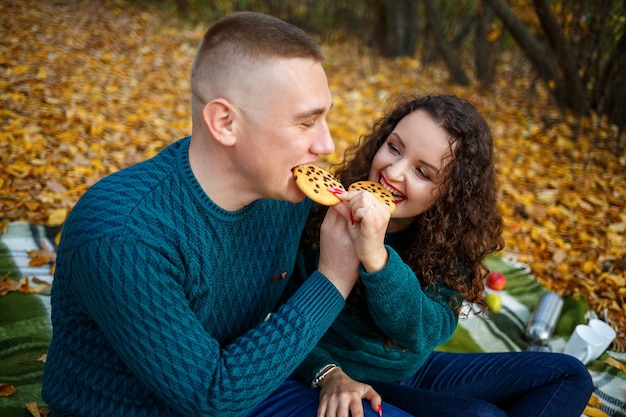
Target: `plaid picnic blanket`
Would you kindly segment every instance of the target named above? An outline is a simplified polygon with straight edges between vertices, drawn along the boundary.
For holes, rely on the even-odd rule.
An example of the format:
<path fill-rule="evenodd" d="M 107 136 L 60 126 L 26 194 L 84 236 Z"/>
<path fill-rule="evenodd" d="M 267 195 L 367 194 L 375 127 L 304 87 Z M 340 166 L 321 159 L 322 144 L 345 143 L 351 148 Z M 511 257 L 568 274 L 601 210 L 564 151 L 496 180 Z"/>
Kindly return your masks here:
<path fill-rule="evenodd" d="M 40 406 L 44 405 L 41 396 L 41 380 L 47 349 L 50 342 L 52 330 L 50 315 L 49 291 L 44 290 L 42 294 L 27 294 L 20 292 L 10 292 L 5 295 L 0 295 L 0 392 L 5 391 L 10 387 L 15 387 L 15 394 L 0 397 L 0 416 L 7 417 L 31 416 L 25 404 L 37 402 Z M 0 240 L 0 278 L 19 281 L 23 276 L 34 277 L 51 283 L 50 266 L 30 267 L 28 251 L 41 248 L 42 243 L 53 249 L 53 241 L 45 237 L 45 230 L 40 227 L 32 227 L 26 223 L 12 223 Z"/>
<path fill-rule="evenodd" d="M 529 342 L 525 336 L 525 330 L 533 311 L 540 299 L 548 290 L 535 280 L 528 267 L 510 258 L 493 256 L 486 259 L 489 270 L 503 272 L 507 278 L 507 283 L 504 291 L 499 292 L 503 300 L 503 307 L 499 313 L 480 316 L 471 313 L 466 320 L 461 320 L 455 333 L 450 340 L 438 348 L 438 350 L 457 352 L 478 352 L 521 351 L 529 348 Z M 594 391 L 583 416 L 592 417 L 610 416 L 615 417 L 626 417 L 626 354 L 609 349 L 596 360 L 586 364 L 594 383 Z M 585 318 L 588 314 L 586 300 L 565 296 L 561 315 L 548 347 L 551 351 L 562 352 L 576 324 L 585 322 Z"/>
<path fill-rule="evenodd" d="M 6 233 L 0 236 L 0 278 L 5 277 L 15 280 L 28 277 L 33 290 L 37 290 L 38 294 L 15 292 L 0 296 L 0 417 L 27 417 L 31 415 L 25 404 L 36 402 L 41 406 L 45 405 L 41 397 L 41 378 L 47 349 L 51 336 L 50 305 L 46 282 L 52 282 L 50 271 L 51 265 L 30 266 L 33 250 L 55 250 L 54 237 L 56 231 L 22 222 L 9 223 Z M 524 335 L 525 328 L 538 301 L 548 290 L 536 281 L 527 267 L 508 257 L 489 257 L 488 263 L 490 270 L 503 272 L 507 278 L 507 286 L 500 294 L 503 300 L 503 307 L 499 314 L 492 314 L 488 316 L 472 314 L 461 322 L 453 337 L 438 349 L 447 351 L 470 352 L 493 351 L 520 351 L 528 348 L 528 342 Z M 603 416 L 626 417 L 626 364 L 626 354 L 609 350 L 596 360 L 586 365 L 594 381 L 594 393 L 583 416 L 590 417 Z M 585 301 L 566 297 L 561 318 L 549 346 L 551 350 L 559 352 L 563 350 L 574 326 L 584 320 L 587 307 Z M 3 397 L 3 387 L 14 386 L 16 391 L 11 395 Z"/>

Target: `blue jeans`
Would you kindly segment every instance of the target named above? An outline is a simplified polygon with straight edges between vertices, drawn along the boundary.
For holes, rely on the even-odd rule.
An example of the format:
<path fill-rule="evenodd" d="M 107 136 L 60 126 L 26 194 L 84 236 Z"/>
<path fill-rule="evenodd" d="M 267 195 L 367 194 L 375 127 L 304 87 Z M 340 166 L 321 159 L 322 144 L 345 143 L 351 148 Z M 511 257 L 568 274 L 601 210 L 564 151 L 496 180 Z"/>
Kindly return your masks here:
<path fill-rule="evenodd" d="M 415 375 L 399 383 L 405 389 L 426 390 L 442 396 L 450 395 L 450 399 L 441 398 L 436 404 L 425 396 L 425 401 L 415 401 L 399 398 L 397 385 L 371 383 L 384 399 L 414 414 L 446 416 L 461 415 L 465 416 L 552 417 L 580 417 L 593 390 L 593 384 L 588 370 L 578 359 L 559 353 L 533 352 L 517 352 L 466 354 L 434 352 Z M 459 404 L 468 404 L 462 408 L 455 408 Z M 475 414 L 474 409 L 480 410 Z"/>
<path fill-rule="evenodd" d="M 577 359 L 564 354 L 540 352 L 475 353 L 466 354 L 434 352 L 415 375 L 405 380 L 395 383 L 368 381 L 383 398 L 383 417 L 431 416 L 446 417 L 451 416 L 496 417 L 580 417 L 593 390 L 592 380 L 585 366 Z M 251 417 L 285 417 L 308 416 L 315 417 L 318 403 L 319 391 L 308 388 L 305 384 L 295 381 L 287 381 L 266 400 L 247 415 Z M 377 417 L 365 400 L 363 404 L 366 417 Z"/>

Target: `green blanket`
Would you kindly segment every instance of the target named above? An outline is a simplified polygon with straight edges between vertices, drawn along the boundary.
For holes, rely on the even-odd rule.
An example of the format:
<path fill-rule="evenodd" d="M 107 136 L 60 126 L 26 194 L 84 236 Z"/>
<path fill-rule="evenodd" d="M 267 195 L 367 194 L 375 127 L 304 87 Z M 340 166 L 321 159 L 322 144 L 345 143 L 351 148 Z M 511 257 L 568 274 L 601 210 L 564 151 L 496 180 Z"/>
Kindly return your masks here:
<path fill-rule="evenodd" d="M 0 417 L 27 417 L 31 415 L 25 407 L 28 402 L 37 402 L 40 406 L 44 405 L 40 393 L 45 354 L 51 335 L 49 296 L 13 292 L 0 297 L 0 384 L 11 384 L 17 391 L 11 396 L 0 396 Z M 461 322 L 453 337 L 438 349 L 459 352 L 502 351 L 518 351 L 527 349 L 528 343 L 524 336 L 524 330 L 532 312 L 540 298 L 547 290 L 537 282 L 524 266 L 499 257 L 490 257 L 487 264 L 491 270 L 503 272 L 507 278 L 507 287 L 501 293 L 503 300 L 503 308 L 499 314 L 484 316 L 472 314 Z M 6 233 L 0 238 L 0 279 L 8 273 L 11 279 L 18 280 L 23 276 L 34 277 L 51 282 L 50 266 L 29 267 L 28 250 L 41 248 L 42 242 L 48 249 L 53 249 L 52 234 L 42 227 L 17 222 L 10 224 Z M 587 365 L 594 382 L 594 395 L 585 415 L 590 417 L 601 416 L 626 417 L 626 374 L 614 365 L 626 362 L 626 356 L 617 352 L 608 351 L 597 360 Z M 587 307 L 585 301 L 566 297 L 562 315 L 550 344 L 552 351 L 562 351 L 569 335 L 576 324 L 583 321 Z"/>
<path fill-rule="evenodd" d="M 28 402 L 36 402 L 43 406 L 41 398 L 41 380 L 45 357 L 52 333 L 49 311 L 49 297 L 17 292 L 12 292 L 0 297 L 0 384 L 9 384 L 17 389 L 13 395 L 0 397 L 0 416 L 6 417 L 31 416 L 25 407 Z M 0 241 L 0 279 L 10 273 L 9 279 L 19 280 L 26 273 L 36 273 L 39 278 L 51 281 L 49 274 L 49 266 L 38 268 L 29 268 L 27 251 L 36 247 L 32 232 L 26 223 L 10 225 L 7 233 Z M 22 268 L 17 264 L 23 264 Z"/>

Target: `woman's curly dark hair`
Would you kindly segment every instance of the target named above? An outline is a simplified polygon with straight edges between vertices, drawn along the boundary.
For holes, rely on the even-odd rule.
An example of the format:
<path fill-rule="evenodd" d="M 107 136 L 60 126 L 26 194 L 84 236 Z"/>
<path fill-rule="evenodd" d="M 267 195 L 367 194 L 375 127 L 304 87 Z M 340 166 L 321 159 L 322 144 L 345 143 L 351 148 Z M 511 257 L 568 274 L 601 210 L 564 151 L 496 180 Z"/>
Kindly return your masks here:
<path fill-rule="evenodd" d="M 361 137 L 358 143 L 346 150 L 343 163 L 331 169 L 345 186 L 357 181 L 367 179 L 373 158 L 402 118 L 417 110 L 425 111 L 436 123 L 448 133 L 453 157 L 444 167 L 444 180 L 440 188 L 442 193 L 430 208 L 416 217 L 409 227 L 399 233 L 401 244 L 396 248 L 405 263 L 409 265 L 420 280 L 422 286 L 436 288 L 441 281 L 458 293 L 461 299 L 474 303 L 481 303 L 484 287 L 483 281 L 488 272 L 483 262 L 487 255 L 501 250 L 504 246 L 501 235 L 502 218 L 497 206 L 497 188 L 494 162 L 493 139 L 487 122 L 470 102 L 452 95 L 418 97 L 412 96 L 399 98 L 394 108 L 375 122 L 370 133 Z M 310 218 L 305 231 L 314 247 L 319 240 L 319 227 L 326 211 L 325 207 L 317 206 Z M 459 316 L 461 310 L 460 299 L 449 300 L 450 305 Z M 362 296 L 357 286 L 350 297 Z"/>

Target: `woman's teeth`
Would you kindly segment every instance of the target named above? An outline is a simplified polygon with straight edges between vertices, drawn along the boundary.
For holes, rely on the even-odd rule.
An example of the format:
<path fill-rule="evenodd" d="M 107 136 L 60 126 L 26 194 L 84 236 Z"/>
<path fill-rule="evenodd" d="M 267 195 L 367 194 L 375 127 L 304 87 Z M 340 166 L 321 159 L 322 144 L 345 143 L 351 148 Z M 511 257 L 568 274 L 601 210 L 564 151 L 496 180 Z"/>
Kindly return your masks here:
<path fill-rule="evenodd" d="M 390 192 L 396 201 L 399 200 L 405 200 L 406 198 L 404 195 L 399 193 L 395 190 L 388 186 L 383 182 L 380 182 L 381 186 L 385 189 Z"/>

